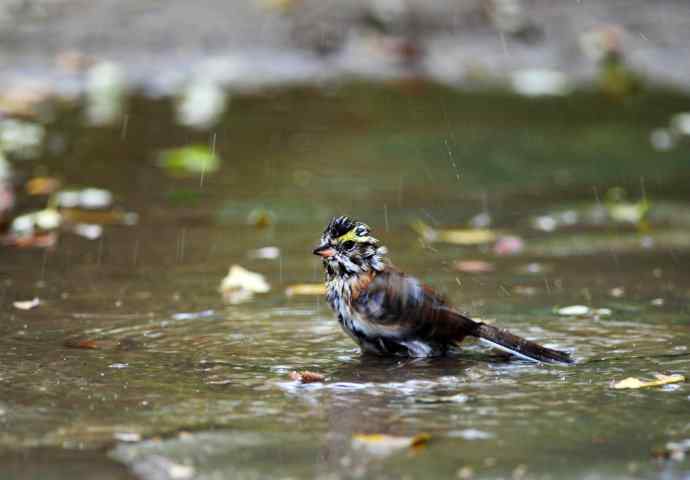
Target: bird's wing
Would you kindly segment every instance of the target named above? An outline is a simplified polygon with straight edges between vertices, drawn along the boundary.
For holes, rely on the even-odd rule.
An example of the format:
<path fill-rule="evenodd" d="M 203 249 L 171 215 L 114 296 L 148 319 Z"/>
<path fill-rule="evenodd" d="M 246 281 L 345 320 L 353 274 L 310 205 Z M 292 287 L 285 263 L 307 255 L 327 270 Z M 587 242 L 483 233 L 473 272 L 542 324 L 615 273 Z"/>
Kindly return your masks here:
<path fill-rule="evenodd" d="M 395 328 L 399 335 L 449 343 L 462 340 L 466 335 L 471 335 L 479 324 L 451 309 L 441 296 L 415 278 L 392 269 L 389 269 L 378 274 L 353 296 L 353 307 L 363 320 L 380 329 Z"/>

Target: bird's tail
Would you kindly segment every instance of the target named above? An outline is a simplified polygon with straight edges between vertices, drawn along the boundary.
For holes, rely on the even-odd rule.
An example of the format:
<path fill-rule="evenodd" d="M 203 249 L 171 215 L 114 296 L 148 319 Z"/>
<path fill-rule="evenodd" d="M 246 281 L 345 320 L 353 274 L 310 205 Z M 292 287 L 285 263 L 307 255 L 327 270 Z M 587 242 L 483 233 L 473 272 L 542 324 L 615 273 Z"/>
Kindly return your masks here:
<path fill-rule="evenodd" d="M 476 322 L 471 335 L 479 338 L 482 342 L 521 358 L 532 361 L 550 363 L 564 363 L 569 364 L 574 362 L 568 353 L 553 349 L 548 348 L 513 334 L 505 330 L 489 325 L 480 322 Z"/>

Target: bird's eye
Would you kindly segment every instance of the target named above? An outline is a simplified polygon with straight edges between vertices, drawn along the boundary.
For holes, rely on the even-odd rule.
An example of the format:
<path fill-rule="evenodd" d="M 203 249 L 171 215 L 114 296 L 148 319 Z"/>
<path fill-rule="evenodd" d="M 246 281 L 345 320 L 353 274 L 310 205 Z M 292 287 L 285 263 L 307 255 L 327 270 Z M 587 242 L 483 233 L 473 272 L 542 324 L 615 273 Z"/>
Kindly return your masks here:
<path fill-rule="evenodd" d="M 347 241 L 342 244 L 342 245 L 345 250 L 349 250 L 353 248 L 355 244 L 355 242 L 350 240 Z"/>

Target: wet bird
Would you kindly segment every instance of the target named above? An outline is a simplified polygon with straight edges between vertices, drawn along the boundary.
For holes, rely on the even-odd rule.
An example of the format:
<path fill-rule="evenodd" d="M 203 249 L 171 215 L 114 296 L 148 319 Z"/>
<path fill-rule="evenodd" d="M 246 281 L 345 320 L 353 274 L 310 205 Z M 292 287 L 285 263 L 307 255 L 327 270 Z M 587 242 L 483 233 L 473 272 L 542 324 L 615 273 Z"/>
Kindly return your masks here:
<path fill-rule="evenodd" d="M 457 345 L 467 337 L 475 337 L 484 343 L 523 359 L 537 362 L 560 363 L 573 363 L 568 353 L 548 348 L 498 328 L 470 318 L 449 305 L 444 298 L 415 278 L 396 269 L 387 258 L 387 250 L 371 233 L 368 225 L 341 215 L 332 219 L 322 234 L 319 246 L 312 252 L 321 257 L 326 273 L 327 299 L 344 331 L 366 352 L 382 355 L 393 355 L 415 357 L 427 357 L 444 355 L 450 347 Z"/>

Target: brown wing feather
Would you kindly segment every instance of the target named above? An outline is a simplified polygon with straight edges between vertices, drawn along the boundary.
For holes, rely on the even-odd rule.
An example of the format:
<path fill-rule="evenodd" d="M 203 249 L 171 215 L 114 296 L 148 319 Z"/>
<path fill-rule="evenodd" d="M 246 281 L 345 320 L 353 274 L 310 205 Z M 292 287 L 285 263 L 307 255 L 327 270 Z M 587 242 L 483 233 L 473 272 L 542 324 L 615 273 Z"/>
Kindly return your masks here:
<path fill-rule="evenodd" d="M 446 343 L 459 342 L 467 335 L 472 335 L 478 324 L 472 320 L 461 315 L 450 307 L 442 297 L 429 287 L 422 284 L 416 279 L 393 269 L 389 269 L 376 275 L 359 293 L 353 300 L 354 309 L 366 320 L 380 326 L 397 326 L 401 335 L 407 337 Z"/>
<path fill-rule="evenodd" d="M 353 297 L 353 306 L 363 320 L 381 327 L 388 328 L 403 337 L 445 344 L 459 343 L 468 335 L 487 340 L 492 346 L 509 351 L 516 355 L 543 362 L 554 362 L 572 363 L 571 357 L 567 353 L 547 348 L 501 329 L 475 321 L 458 312 L 446 303 L 445 299 L 428 286 L 422 284 L 416 279 L 391 268 L 371 278 L 357 290 L 357 295 Z"/>

